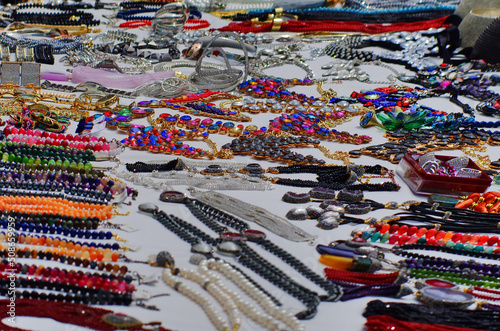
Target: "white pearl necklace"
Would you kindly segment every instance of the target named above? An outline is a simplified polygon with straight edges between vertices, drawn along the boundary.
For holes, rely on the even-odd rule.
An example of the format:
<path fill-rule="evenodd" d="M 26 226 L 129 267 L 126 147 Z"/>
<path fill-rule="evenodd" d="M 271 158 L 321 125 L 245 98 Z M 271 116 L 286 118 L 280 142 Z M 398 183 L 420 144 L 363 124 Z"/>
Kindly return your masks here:
<path fill-rule="evenodd" d="M 244 314 L 260 325 L 270 330 L 283 330 L 278 321 L 282 321 L 290 330 L 297 331 L 305 330 L 304 325 L 291 313 L 278 307 L 272 300 L 229 264 L 221 260 L 210 259 L 201 261 L 198 267 L 198 271 L 212 281 L 222 285 L 225 291 L 229 293 L 237 303 Z M 210 270 L 217 270 L 257 302 L 264 312 L 260 312 L 257 308 L 242 299 L 240 295 L 223 285 L 220 277 Z"/>
<path fill-rule="evenodd" d="M 169 286 L 198 304 L 203 310 L 217 330 L 222 331 L 228 331 L 229 327 L 228 323 L 222 318 L 220 314 L 215 307 L 208 298 L 184 283 L 178 281 L 172 274 L 171 269 L 164 269 L 162 274 L 162 278 L 165 283 Z"/>
<path fill-rule="evenodd" d="M 240 312 L 256 323 L 269 330 L 276 331 L 284 330 L 301 331 L 305 330 L 304 325 L 291 313 L 276 306 L 272 300 L 256 287 L 241 274 L 227 263 L 221 260 L 210 259 L 200 261 L 197 270 L 178 269 L 178 273 L 175 277 L 170 269 L 164 269 L 162 276 L 164 282 L 168 285 L 194 301 L 201 306 L 217 330 L 237 330 L 240 326 L 242 321 Z M 176 276 L 190 280 L 197 283 L 211 295 L 215 298 L 218 303 L 222 306 L 228 317 L 228 322 L 222 317 L 212 303 L 203 295 L 176 279 Z M 219 275 L 215 274 L 212 270 L 218 271 L 258 303 L 259 309 L 249 301 L 245 300 L 237 293 L 227 286 Z M 279 321 L 286 325 L 285 328 Z"/>

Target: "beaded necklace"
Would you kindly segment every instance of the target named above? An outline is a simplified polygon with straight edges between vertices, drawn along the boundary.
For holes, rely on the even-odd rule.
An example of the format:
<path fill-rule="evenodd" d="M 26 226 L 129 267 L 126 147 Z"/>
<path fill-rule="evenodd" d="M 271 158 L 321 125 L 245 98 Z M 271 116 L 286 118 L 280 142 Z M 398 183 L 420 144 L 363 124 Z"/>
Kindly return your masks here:
<path fill-rule="evenodd" d="M 0 198 L 0 206 L 3 211 L 18 211 L 22 212 L 27 211 L 34 211 L 44 213 L 53 214 L 68 215 L 80 217 L 97 217 L 101 220 L 105 220 L 111 218 L 113 214 L 113 206 L 101 205 L 68 201 L 64 199 L 57 199 L 45 197 L 15 196 L 4 196 Z"/>
<path fill-rule="evenodd" d="M 393 163 L 399 163 L 406 153 L 426 153 L 431 151 L 442 150 L 461 149 L 468 147 L 478 149 L 484 144 L 499 140 L 500 142 L 500 136 L 491 135 L 481 130 L 476 130 L 472 131 L 466 130 L 453 130 L 444 133 L 437 129 L 432 129 L 428 130 L 420 130 L 417 132 L 411 132 L 404 130 L 388 131 L 383 135 L 391 141 L 383 144 L 374 145 L 355 150 L 349 151 L 349 157 L 358 157 L 365 155 L 387 160 Z"/>
<path fill-rule="evenodd" d="M 59 8 L 43 6 L 37 7 L 34 6 L 28 7 L 21 6 L 16 8 L 11 12 L 10 17 L 15 21 L 24 22 L 28 24 L 73 25 L 97 26 L 100 24 L 100 20 L 95 20 L 93 13 L 77 10 L 74 6 L 73 8 L 67 7 L 59 9 Z M 42 8 L 46 11 L 42 13 L 28 12 L 20 12 L 23 10 L 28 8 L 30 9 L 35 8 Z M 48 11 L 52 9 L 52 12 Z"/>
<path fill-rule="evenodd" d="M 104 331 L 113 330 L 134 328 L 136 330 L 149 330 L 153 327 L 157 327 L 159 331 L 169 331 L 158 325 L 158 322 L 145 324 L 134 318 L 123 314 L 117 314 L 110 310 L 88 306 L 83 304 L 83 302 L 89 302 L 88 298 L 78 295 L 72 295 L 74 302 L 62 302 L 48 301 L 44 300 L 46 294 L 43 298 L 32 299 L 24 298 L 16 298 L 16 316 L 25 316 L 45 318 L 50 318 L 56 321 Z M 10 299 L 2 300 L 2 314 L 8 315 Z M 2 323 L 2 329 L 6 331 L 20 331 L 21 329 Z"/>
<path fill-rule="evenodd" d="M 11 141 L 32 145 L 44 145 L 61 146 L 65 148 L 84 150 L 90 150 L 97 155 L 104 154 L 102 155 L 114 156 L 119 154 L 121 150 L 115 141 L 108 142 L 104 137 L 93 137 L 73 135 L 69 134 L 65 135 L 61 134 L 57 135 L 46 132 L 20 129 L 10 127 L 6 127 L 3 132 L 7 139 Z"/>
<path fill-rule="evenodd" d="M 343 189 L 361 191 L 365 190 L 370 191 L 397 191 L 400 187 L 394 182 L 394 173 L 389 173 L 390 182 L 386 182 L 379 184 L 366 183 L 354 184 L 355 181 L 361 178 L 365 171 L 373 171 L 376 173 L 382 173 L 383 167 L 371 167 L 359 168 L 360 177 L 348 167 L 336 166 L 296 165 L 286 167 L 280 167 L 272 168 L 270 171 L 274 173 L 312 173 L 318 175 L 315 181 L 309 180 L 278 178 L 272 181 L 273 183 L 287 186 L 306 187 L 322 187 L 332 189 Z"/>
<path fill-rule="evenodd" d="M 356 21 L 366 23 L 377 23 L 382 20 L 387 23 L 417 21 L 445 16 L 452 14 L 455 10 L 456 6 L 436 4 L 435 6 L 426 5 L 422 5 L 415 7 L 393 8 L 387 9 L 364 9 L 348 7 L 339 8 L 331 7 L 319 7 L 304 9 L 288 9 L 282 13 L 295 16 L 300 20 L 325 20 L 348 21 Z M 251 10 L 246 13 L 239 13 L 231 17 L 233 21 L 244 21 L 249 20 L 255 17 L 266 17 L 274 11 L 267 9 L 258 9 L 256 10 Z M 389 19 L 385 18 L 389 15 Z"/>
<path fill-rule="evenodd" d="M 151 214 L 151 216 L 158 220 L 166 227 L 180 237 L 192 245 L 195 252 L 202 252 L 195 250 L 195 246 L 203 241 L 211 245 L 217 245 L 219 250 L 224 253 L 238 256 L 238 261 L 249 268 L 298 299 L 306 305 L 307 310 L 295 315 L 300 319 L 307 319 L 312 318 L 315 314 L 316 308 L 320 301 L 318 295 L 298 284 L 277 268 L 268 263 L 265 259 L 256 254 L 249 246 L 242 242 L 238 245 L 232 242 L 224 242 L 222 238 L 213 238 L 189 223 L 183 221 L 172 215 L 168 215 L 162 211 L 158 211 L 158 207 L 150 204 L 140 206 L 142 211 Z M 211 253 L 212 247 L 207 247 L 206 253 Z"/>
<path fill-rule="evenodd" d="M 269 131 L 274 134 L 278 134 L 282 132 L 290 133 L 296 135 L 302 135 L 313 136 L 320 139 L 331 140 L 341 143 L 362 144 L 371 142 L 372 138 L 366 135 L 351 134 L 345 131 L 329 130 L 327 128 L 349 120 L 349 116 L 343 117 L 345 114 L 341 112 L 333 113 L 311 112 L 304 113 L 301 112 L 291 115 L 284 114 L 270 121 L 270 127 Z"/>
<path fill-rule="evenodd" d="M 442 305 L 427 305 L 396 302 L 385 302 L 378 300 L 369 302 L 363 314 L 368 320 L 370 326 L 369 330 L 386 329 L 392 327 L 403 330 L 416 330 L 420 329 L 432 331 L 444 330 L 451 331 L 468 331 L 493 329 L 498 322 L 498 313 L 493 311 L 467 310 L 465 314 L 463 309 L 454 309 L 446 307 Z"/>
<path fill-rule="evenodd" d="M 430 68 L 434 68 L 439 64 L 425 58 L 426 55 L 437 55 L 435 49 L 438 44 L 437 39 L 430 33 L 417 31 L 413 32 L 405 32 L 403 31 L 367 37 L 359 36 L 349 36 L 339 39 L 328 45 L 324 49 L 325 54 L 337 58 L 348 60 L 354 60 L 369 61 L 380 60 L 385 62 L 403 64 L 409 69 L 416 71 L 420 70 L 424 71 Z M 361 49 L 369 46 L 377 46 L 388 50 L 379 54 Z M 418 30 L 426 30 L 422 28 Z"/>
<path fill-rule="evenodd" d="M 191 131 L 187 132 L 179 129 L 171 130 L 162 130 L 156 121 L 149 117 L 150 122 L 154 125 L 142 128 L 136 127 L 131 127 L 127 138 L 120 140 L 122 144 L 133 149 L 143 150 L 147 150 L 154 153 L 161 153 L 177 155 L 181 155 L 190 158 L 198 158 L 205 157 L 210 159 L 214 159 L 214 153 L 200 148 L 191 147 L 183 142 L 182 140 L 186 139 L 201 138 L 210 145 L 213 146 L 207 137 L 208 133 L 205 133 L 197 131 Z"/>
<path fill-rule="evenodd" d="M 301 273 L 305 277 L 319 286 L 328 292 L 328 296 L 323 296 L 323 299 L 329 301 L 337 295 L 336 289 L 329 284 L 322 281 L 320 277 L 313 272 L 300 261 L 290 254 L 267 239 L 265 233 L 255 230 L 250 229 L 248 223 L 240 219 L 235 218 L 219 209 L 213 207 L 196 199 L 191 199 L 185 198 L 183 202 L 193 215 L 210 228 L 219 234 L 225 240 L 241 243 L 246 240 L 254 242 L 258 244 L 265 249 L 278 257 Z M 232 228 L 239 232 L 229 232 L 223 230 L 217 223 L 221 223 Z"/>
<path fill-rule="evenodd" d="M 26 247 L 24 248 L 16 248 L 16 256 L 19 258 L 25 258 L 45 260 L 51 260 L 67 264 L 85 268 L 96 269 L 101 271 L 105 270 L 117 274 L 119 273 L 123 275 L 127 274 L 128 270 L 128 266 L 109 263 L 113 260 L 118 260 L 119 256 L 113 254 L 109 251 L 105 254 L 89 253 L 89 258 L 81 258 L 85 255 L 81 252 L 74 253 L 65 249 L 54 248 L 52 249 L 49 248 L 44 250 L 32 249 Z M 0 256 L 6 258 L 10 256 L 8 248 L 0 249 Z M 93 260 L 90 259 L 90 255 L 92 255 Z M 103 261 L 105 259 L 108 261 Z"/>
<path fill-rule="evenodd" d="M 269 98 L 283 100 L 297 100 L 301 102 L 314 102 L 315 98 L 313 97 L 307 97 L 306 95 L 288 91 L 285 87 L 299 85 L 311 85 L 315 83 L 307 78 L 303 80 L 297 79 L 284 79 L 278 78 L 274 79 L 266 78 L 257 79 L 253 78 L 240 84 L 238 87 L 240 93 L 250 95 L 257 98 Z"/>
<path fill-rule="evenodd" d="M 323 160 L 319 160 L 310 155 L 306 156 L 297 153 L 290 150 L 290 148 L 302 148 L 308 146 L 319 148 L 320 141 L 304 136 L 297 137 L 291 136 L 265 136 L 261 135 L 246 135 L 234 140 L 230 143 L 223 145 L 221 151 L 226 151 L 236 155 L 249 155 L 261 159 L 267 159 L 289 163 L 322 164 L 327 163 Z"/>
<path fill-rule="evenodd" d="M 358 22 L 350 22 L 346 24 L 342 21 L 333 21 L 329 20 L 321 21 L 306 21 L 290 20 L 285 22 L 274 20 L 270 22 L 265 22 L 260 25 L 256 25 L 251 21 L 239 23 L 232 22 L 225 27 L 216 30 L 224 32 L 231 31 L 241 33 L 247 33 L 251 32 L 256 33 L 276 31 L 287 32 L 305 33 L 322 31 L 343 32 L 362 32 L 372 34 L 379 34 L 397 31 L 403 31 L 414 32 L 434 28 L 438 28 L 450 24 L 445 24 L 446 17 L 431 19 L 432 20 L 409 22 L 410 23 L 403 22 L 388 24 L 373 24 Z"/>
<path fill-rule="evenodd" d="M 123 239 L 109 231 L 93 231 L 86 229 L 80 229 L 80 224 L 74 226 L 78 228 L 73 228 L 73 221 L 71 221 L 71 227 L 67 226 L 66 220 L 62 216 L 59 220 L 52 219 L 46 220 L 46 224 L 37 223 L 32 219 L 11 216 L 9 216 L 14 218 L 15 222 L 14 228 L 18 231 L 24 231 L 32 233 L 51 234 L 57 234 L 75 238 L 82 238 L 98 240 L 108 240 L 114 238 L 119 241 L 123 241 Z M 0 222 L 0 226 L 5 229 L 8 229 L 8 220 L 3 214 Z M 89 221 L 89 226 L 92 230 L 93 224 L 97 228 L 99 225 L 99 220 L 94 218 L 94 222 Z M 56 222 L 60 222 L 62 225 L 55 225 Z M 84 220 L 83 224 L 87 224 Z"/>
<path fill-rule="evenodd" d="M 494 236 L 439 230 L 431 228 L 420 227 L 394 224 L 390 225 L 388 223 L 373 225 L 373 231 L 366 231 L 360 236 L 372 242 L 380 241 L 382 243 L 396 244 L 400 245 L 417 243 L 420 244 L 444 246 L 467 250 L 482 251 L 499 254 L 500 250 L 493 248 L 499 241 L 498 236 Z"/>
<path fill-rule="evenodd" d="M 163 106 L 171 109 L 190 114 L 195 115 L 205 116 L 213 118 L 231 120 L 241 122 L 247 122 L 251 120 L 248 116 L 240 114 L 236 112 L 216 107 L 214 104 L 208 103 L 199 103 L 187 102 L 182 105 L 175 105 L 172 103 L 162 103 Z"/>
<path fill-rule="evenodd" d="M 79 270 L 54 268 L 48 266 L 38 265 L 31 265 L 18 263 L 13 266 L 11 265 L 4 259 L 0 264 L 0 271 L 5 272 L 11 272 L 27 276 L 43 277 L 44 279 L 57 278 L 61 280 L 61 282 L 67 281 L 67 283 L 76 284 L 83 286 L 90 282 L 107 290 L 111 287 L 113 290 L 118 289 L 123 292 L 127 291 L 128 293 L 136 289 L 132 282 L 134 278 L 130 275 L 107 273 L 102 273 L 96 272 L 92 273 Z"/>
<path fill-rule="evenodd" d="M 197 271 L 192 270 L 176 269 L 172 272 L 164 272 L 163 278 L 166 283 L 171 286 L 173 285 L 173 275 L 192 280 L 203 286 L 204 289 L 216 298 L 216 299 L 224 308 L 229 317 L 230 328 L 234 330 L 238 328 L 241 321 L 234 310 L 239 310 L 255 322 L 268 329 L 276 329 L 280 327 L 279 321 L 283 321 L 292 330 L 302 330 L 303 326 L 293 315 L 287 312 L 277 312 L 281 310 L 258 289 L 250 283 L 245 281 L 244 276 L 224 261 L 211 259 L 207 261 L 204 260 L 199 263 Z M 265 312 L 260 312 L 255 306 L 250 303 L 243 300 L 240 295 L 230 289 L 222 282 L 221 277 L 217 276 L 211 269 L 220 271 L 225 276 L 229 279 L 243 291 L 255 299 L 260 307 Z M 218 330 L 228 330 L 226 323 L 217 322 L 214 317 L 209 315 L 210 310 L 203 307 Z"/>
<path fill-rule="evenodd" d="M 245 127 L 242 125 L 236 125 L 232 122 L 226 122 L 218 121 L 216 122 L 210 118 L 200 119 L 202 118 L 193 118 L 188 115 L 178 116 L 180 115 L 172 115 L 168 113 L 163 113 L 156 119 L 156 123 L 166 130 L 172 130 L 176 126 L 180 128 L 185 128 L 197 132 L 206 132 L 210 134 L 227 134 L 232 137 L 238 137 L 244 132 L 252 132 L 258 129 L 255 125 L 249 125 Z M 193 132 L 191 135 L 195 135 Z"/>

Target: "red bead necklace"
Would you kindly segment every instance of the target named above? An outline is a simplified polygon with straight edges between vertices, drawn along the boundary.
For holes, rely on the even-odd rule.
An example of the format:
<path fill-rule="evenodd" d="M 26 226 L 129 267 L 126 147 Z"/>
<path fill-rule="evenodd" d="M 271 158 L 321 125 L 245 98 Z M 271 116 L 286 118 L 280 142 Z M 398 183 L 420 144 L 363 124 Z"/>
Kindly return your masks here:
<path fill-rule="evenodd" d="M 46 318 L 50 318 L 56 321 L 90 328 L 95 330 L 108 331 L 120 329 L 133 330 L 151 330 L 151 328 L 146 328 L 148 324 L 144 324 L 134 318 L 121 314 L 114 313 L 113 311 L 69 302 L 58 302 L 16 298 L 14 302 L 15 304 L 15 317 L 24 316 Z M 5 317 L 9 316 L 11 300 L 0 300 L 0 314 Z M 20 329 L 4 323 L 1 327 L 2 331 L 22 331 L 25 329 Z M 167 331 L 169 330 L 159 326 L 159 331 Z"/>
<path fill-rule="evenodd" d="M 446 27 L 445 21 L 446 17 L 429 20 L 407 23 L 377 24 L 368 24 L 360 22 L 352 21 L 347 22 L 327 20 L 319 21 L 306 21 L 292 20 L 286 21 L 279 25 L 279 30 L 272 30 L 278 27 L 274 22 L 264 23 L 260 25 L 255 25 L 252 21 L 238 23 L 232 22 L 228 26 L 213 30 L 225 31 L 229 31 L 241 33 L 259 33 L 275 31 L 304 33 L 311 32 L 325 31 L 340 32 L 359 32 L 373 34 L 379 34 L 398 31 L 406 31 L 411 32 L 425 30 L 432 28 Z"/>
<path fill-rule="evenodd" d="M 367 285 L 380 284 L 391 284 L 396 281 L 400 274 L 399 272 L 385 273 L 381 273 L 377 274 L 373 273 L 359 272 L 329 268 L 325 268 L 324 270 L 327 279 L 359 284 Z"/>

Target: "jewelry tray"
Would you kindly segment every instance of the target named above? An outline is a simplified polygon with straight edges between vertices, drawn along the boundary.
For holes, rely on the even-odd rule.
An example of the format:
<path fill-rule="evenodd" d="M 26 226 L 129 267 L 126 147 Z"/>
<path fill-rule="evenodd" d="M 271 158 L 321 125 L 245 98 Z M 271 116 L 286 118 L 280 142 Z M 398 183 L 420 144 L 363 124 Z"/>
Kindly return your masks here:
<path fill-rule="evenodd" d="M 478 165 L 469 158 L 468 168 L 480 170 L 481 174 L 479 178 L 474 178 L 450 176 L 431 174 L 427 173 L 420 165 L 417 160 L 423 154 L 415 153 L 407 153 L 399 163 L 396 172 L 410 188 L 414 194 L 428 195 L 433 194 L 437 194 L 453 196 L 459 196 L 468 195 L 474 192 L 484 192 L 490 185 L 492 180 L 485 172 L 480 169 Z M 444 162 L 454 158 L 454 156 L 434 155 L 437 160 Z"/>

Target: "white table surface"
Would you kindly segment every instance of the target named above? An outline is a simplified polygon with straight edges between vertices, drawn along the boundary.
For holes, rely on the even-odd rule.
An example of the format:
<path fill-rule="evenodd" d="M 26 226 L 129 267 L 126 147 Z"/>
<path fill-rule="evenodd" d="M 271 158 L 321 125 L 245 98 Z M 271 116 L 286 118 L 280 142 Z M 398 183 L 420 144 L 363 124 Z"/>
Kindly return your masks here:
<path fill-rule="evenodd" d="M 141 247 L 139 251 L 125 253 L 130 258 L 143 261 L 163 250 L 169 251 L 175 258 L 177 265 L 184 268 L 195 268 L 188 261 L 191 254 L 189 245 L 174 235 L 152 218 L 137 212 L 138 204 L 149 202 L 157 204 L 161 209 L 173 214 L 209 232 L 182 204 L 168 204 L 158 200 L 160 192 L 132 184 L 140 193 L 131 206 L 121 206 L 119 212 L 130 212 L 130 216 L 114 216 L 112 222 L 128 224 L 138 228 L 137 232 L 130 233 L 117 231 L 120 236 Z M 161 321 L 165 327 L 176 331 L 216 330 L 198 305 L 168 287 L 160 280 L 153 286 L 141 285 L 140 288 L 155 294 L 170 293 L 170 296 L 156 298 L 147 303 L 158 306 L 161 311 L 151 311 L 133 305 L 129 307 L 107 306 L 101 307 L 135 316 L 144 322 Z M 365 318 L 361 315 L 367 302 L 376 298 L 368 297 L 344 302 L 321 302 L 316 317 L 303 322 L 307 330 L 363 330 Z M 295 256 L 317 273 L 323 275 L 323 266 L 318 261 L 319 254 L 315 251 L 315 244 L 324 244 L 340 239 L 348 239 L 355 226 L 347 224 L 333 230 L 317 229 L 315 220 L 293 222 L 318 239 L 314 244 L 291 242 L 266 231 L 269 239 Z M 288 191 L 303 193 L 310 189 L 305 189 L 275 185 L 272 191 L 220 191 L 263 208 L 283 218 L 291 208 L 310 204 L 293 205 L 280 201 L 283 194 Z M 425 196 L 415 196 L 400 178 L 395 178 L 401 189 L 397 192 L 365 192 L 365 197 L 384 203 L 389 201 L 426 200 Z M 16 326 L 32 330 L 84 330 L 85 328 L 62 324 L 46 319 L 38 319 L 17 316 Z M 303 304 L 244 267 L 239 266 L 282 302 L 285 308 L 297 312 L 303 309 Z M 255 250 L 298 282 L 311 289 L 324 293 L 288 265 L 254 245 Z M 382 137 L 383 131 L 376 127 L 364 129 L 359 127 L 359 116 L 336 128 L 353 133 L 367 134 L 373 137 L 372 144 L 382 143 L 387 141 Z M 169 161 L 175 157 L 127 149 L 119 157 L 122 163 L 154 160 Z M 362 83 L 355 81 L 343 81 L 342 84 L 326 84 L 325 88 L 332 88 L 341 96 L 353 92 L 382 86 Z M 420 103 L 449 112 L 457 112 L 462 110 L 444 97 L 424 100 Z M 303 77 L 304 71 L 295 67 L 287 65 L 283 67 L 265 70 L 270 74 L 288 78 Z M 371 165 L 378 164 L 395 171 L 396 165 L 363 155 L 360 159 L 351 159 L 357 164 Z M 385 80 L 390 73 L 387 69 L 368 65 L 363 67 L 370 75 L 373 80 Z M 161 269 L 141 264 L 127 264 L 130 269 L 145 274 L 161 275 Z M 348 151 L 359 147 L 353 145 L 322 141 L 322 145 L 333 151 Z M 259 163 L 266 168 L 277 163 L 261 162 L 246 156 L 238 156 L 231 160 L 220 160 L 220 164 L 227 162 Z M 278 114 L 267 114 L 251 115 L 253 124 L 264 126 Z M 321 66 L 332 60 L 328 55 L 309 63 L 319 78 L 322 74 Z M 263 329 L 245 317 L 240 331 L 255 331 Z M 56 60 L 55 66 L 42 65 L 42 72 L 47 71 L 65 72 L 69 67 L 65 67 Z M 317 149 L 299 150 L 305 155 L 310 154 L 336 164 L 341 162 L 326 159 Z M 314 85 L 291 89 L 319 97 Z M 230 141 L 231 137 L 214 134 L 210 138 L 219 146 Z M 105 129 L 100 135 L 110 138 L 124 139 L 125 135 Z M 362 216 L 380 218 L 394 213 L 390 210 L 381 210 Z M 488 146 L 488 153 L 494 161 L 500 156 L 500 148 Z M 205 13 L 203 19 L 208 18 L 214 27 L 227 24 Z M 139 28 L 127 31 L 145 36 L 150 32 Z M 461 155 L 461 151 L 444 151 L 439 154 Z M 164 112 L 176 113 L 169 109 L 156 109 L 157 114 Z M 461 97 L 460 99 L 474 106 L 477 102 Z M 187 193 L 186 186 L 176 186 L 175 189 Z M 410 294 L 403 301 L 416 302 Z M 398 71 L 405 72 L 404 67 L 393 65 Z M 73 133 L 77 124 L 73 124 L 67 132 Z M 145 118 L 133 122 L 147 124 Z M 194 146 L 207 147 L 202 143 L 193 143 Z M 313 46 L 326 46 L 328 43 L 318 43 Z M 253 229 L 261 229 L 258 225 L 250 224 Z M 185 73 L 190 73 L 192 69 L 180 69 Z M 137 101 L 149 99 L 146 97 L 137 97 Z M 310 52 L 305 51 L 303 56 L 308 57 Z M 453 256 L 457 259 L 468 259 L 465 257 Z M 196 290 L 203 291 L 199 287 L 192 285 Z M 395 299 L 381 298 L 387 302 Z M 492 186 L 490 190 L 497 190 L 497 186 Z M 99 14 L 110 14 L 101 10 Z M 58 265 L 64 269 L 70 266 Z M 26 260 L 25 263 L 39 262 Z M 396 256 L 389 257 L 396 261 Z"/>

